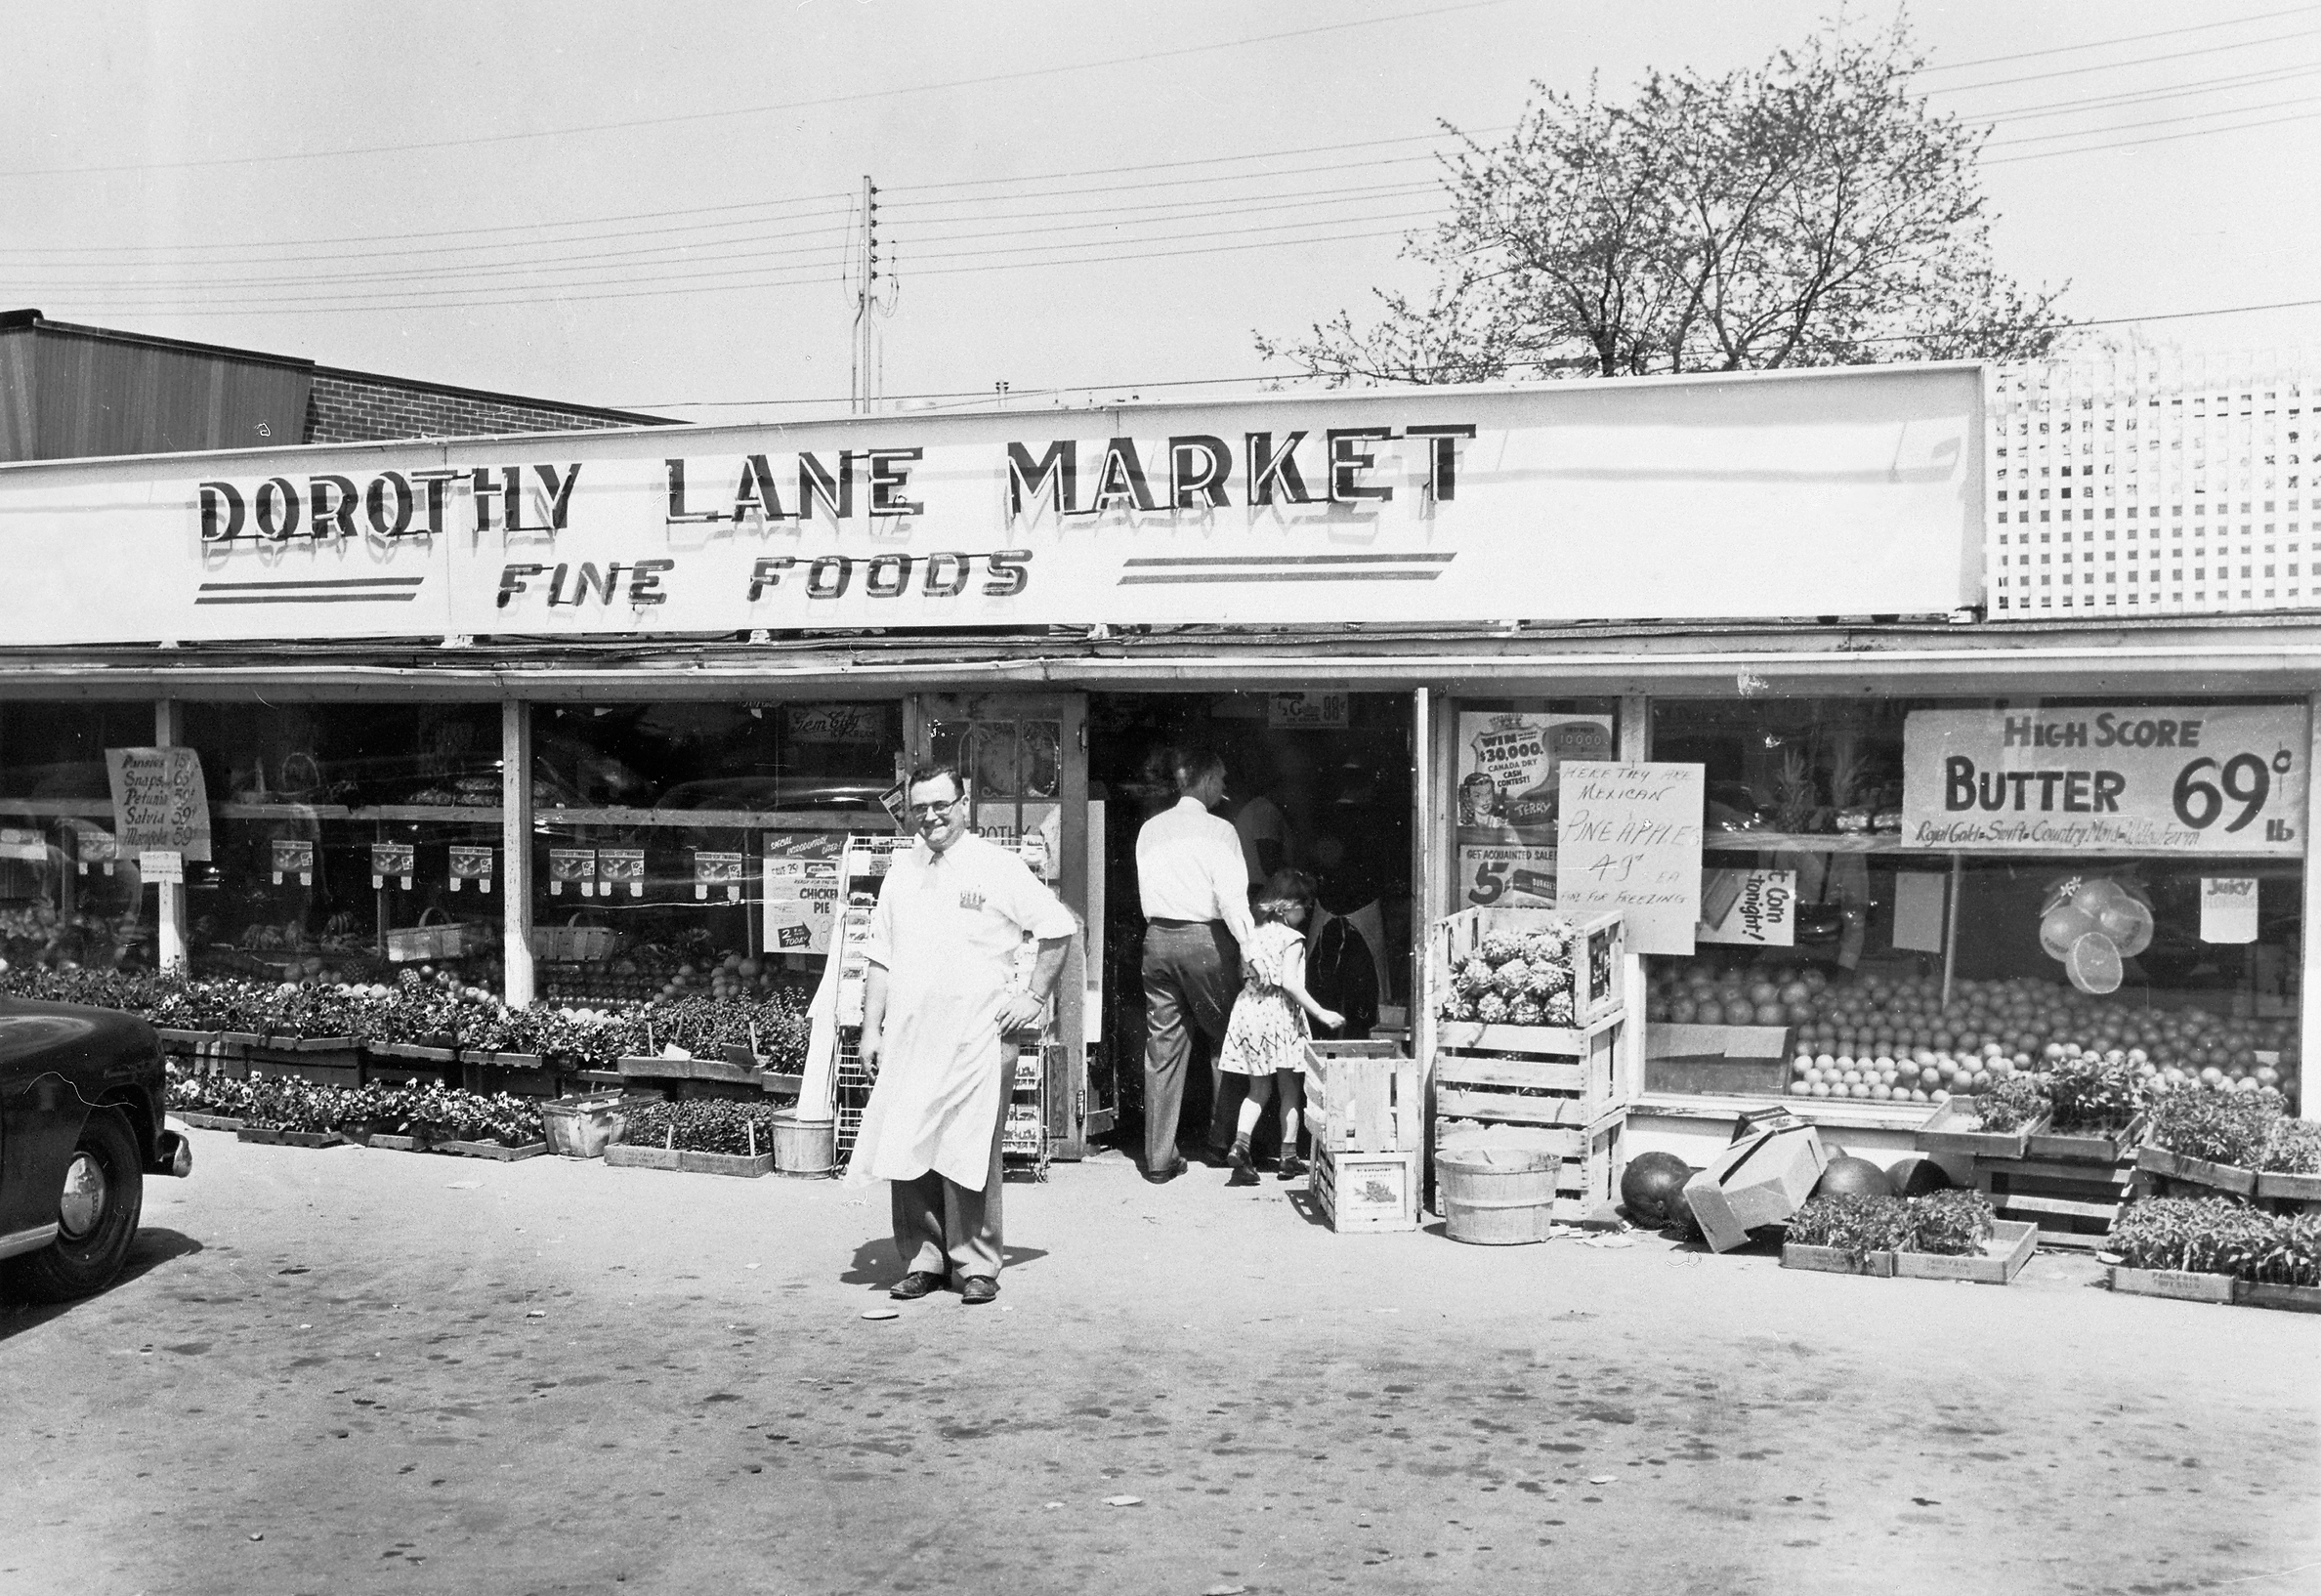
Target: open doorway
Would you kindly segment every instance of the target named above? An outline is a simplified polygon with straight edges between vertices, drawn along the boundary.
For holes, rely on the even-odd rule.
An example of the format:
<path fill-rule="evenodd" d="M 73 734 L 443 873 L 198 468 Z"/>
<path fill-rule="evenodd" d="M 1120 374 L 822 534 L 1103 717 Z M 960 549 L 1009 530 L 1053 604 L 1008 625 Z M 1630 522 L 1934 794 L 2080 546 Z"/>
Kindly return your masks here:
<path fill-rule="evenodd" d="M 1320 911 L 1308 928 L 1309 984 L 1319 999 L 1349 1014 L 1350 1033 L 1374 1034 L 1406 1026 L 1412 987 L 1412 881 L 1414 757 L 1411 696 L 1398 693 L 1093 693 L 1088 700 L 1089 797 L 1105 802 L 1101 1038 L 1091 1073 L 1102 1072 L 1118 1114 L 1110 1141 L 1133 1150 L 1143 1145 L 1145 1024 L 1141 957 L 1144 931 L 1135 861 L 1137 833 L 1148 819 L 1177 802 L 1162 750 L 1190 746 L 1213 748 L 1226 762 L 1227 797 L 1216 812 L 1238 825 L 1251 881 L 1277 861 L 1313 875 Z M 1179 1119 L 1179 1143 L 1200 1145 L 1215 1108 L 1208 1045 L 1198 1045 Z"/>

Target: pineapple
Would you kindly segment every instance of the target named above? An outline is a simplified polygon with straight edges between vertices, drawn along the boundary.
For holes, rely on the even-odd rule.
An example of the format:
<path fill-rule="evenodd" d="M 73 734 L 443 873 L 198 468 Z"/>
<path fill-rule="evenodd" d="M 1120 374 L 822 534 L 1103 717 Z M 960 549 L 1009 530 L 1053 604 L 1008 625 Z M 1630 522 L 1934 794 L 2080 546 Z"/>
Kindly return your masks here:
<path fill-rule="evenodd" d="M 1484 937 L 1476 955 L 1485 963 L 1495 967 L 1521 956 L 1521 938 L 1504 933 L 1494 933 Z"/>
<path fill-rule="evenodd" d="M 1509 1023 L 1520 1026 L 1538 1026 L 1542 1023 L 1543 1009 L 1540 1002 L 1527 995 L 1516 998 L 1510 1002 L 1508 1009 Z"/>
<path fill-rule="evenodd" d="M 1508 1003 L 1496 992 L 1484 992 L 1475 1002 L 1475 1018 L 1486 1024 L 1504 1024 L 1508 1014 Z"/>
<path fill-rule="evenodd" d="M 1548 998 L 1542 1006 L 1545 1023 L 1552 1026 L 1569 1027 L 1575 1023 L 1575 1013 L 1571 994 L 1567 991 Z"/>
<path fill-rule="evenodd" d="M 1454 1022 L 1472 1022 L 1476 1017 L 1474 1000 L 1465 996 L 1455 996 L 1446 1000 L 1441 1009 L 1440 1018 Z"/>
<path fill-rule="evenodd" d="M 1456 985 L 1461 995 L 1473 996 L 1489 989 L 1493 981 L 1493 968 L 1483 960 L 1471 958 L 1461 965 L 1456 972 Z"/>
<path fill-rule="evenodd" d="M 1532 974 L 1532 968 L 1519 957 L 1498 965 L 1494 972 L 1494 988 L 1510 997 L 1521 992 Z"/>
<path fill-rule="evenodd" d="M 1804 751 L 1792 748 L 1783 755 L 1779 773 L 1773 787 L 1776 826 L 1784 832 L 1800 833 L 1809 830 L 1818 803 L 1816 783 Z"/>
<path fill-rule="evenodd" d="M 1543 1000 L 1559 992 L 1568 993 L 1572 988 L 1574 976 L 1567 965 L 1535 965 L 1525 987 L 1526 994 Z"/>

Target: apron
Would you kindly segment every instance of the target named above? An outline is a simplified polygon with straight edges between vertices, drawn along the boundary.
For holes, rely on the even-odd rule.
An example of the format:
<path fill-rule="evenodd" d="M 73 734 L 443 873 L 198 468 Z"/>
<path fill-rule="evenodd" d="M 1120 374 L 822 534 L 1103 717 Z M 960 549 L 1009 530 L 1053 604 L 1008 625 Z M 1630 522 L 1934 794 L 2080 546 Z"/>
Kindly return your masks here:
<path fill-rule="evenodd" d="M 921 843 L 897 860 L 882 887 L 877 914 L 886 932 L 887 1001 L 882 1057 L 847 1169 L 847 1183 L 912 1180 L 932 1169 L 963 1188 L 981 1191 L 989 1176 L 992 1142 L 1006 1093 L 997 1018 L 1026 931 L 1000 910 L 1008 884 L 993 879 L 992 862 L 1017 863 L 1013 858 L 971 832 L 939 857 Z"/>

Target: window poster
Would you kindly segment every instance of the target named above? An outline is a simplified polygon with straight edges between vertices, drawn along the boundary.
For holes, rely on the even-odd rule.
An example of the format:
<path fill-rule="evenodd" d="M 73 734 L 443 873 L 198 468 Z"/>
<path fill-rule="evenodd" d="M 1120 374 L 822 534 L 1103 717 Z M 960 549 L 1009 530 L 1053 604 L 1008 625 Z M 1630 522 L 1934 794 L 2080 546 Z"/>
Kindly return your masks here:
<path fill-rule="evenodd" d="M 1551 906 L 1555 903 L 1556 852 L 1560 767 L 1565 760 L 1609 761 L 1614 751 L 1613 722 L 1609 714 L 1562 714 L 1546 711 L 1471 711 L 1458 714 L 1456 777 L 1456 867 L 1454 887 L 1456 906 Z"/>

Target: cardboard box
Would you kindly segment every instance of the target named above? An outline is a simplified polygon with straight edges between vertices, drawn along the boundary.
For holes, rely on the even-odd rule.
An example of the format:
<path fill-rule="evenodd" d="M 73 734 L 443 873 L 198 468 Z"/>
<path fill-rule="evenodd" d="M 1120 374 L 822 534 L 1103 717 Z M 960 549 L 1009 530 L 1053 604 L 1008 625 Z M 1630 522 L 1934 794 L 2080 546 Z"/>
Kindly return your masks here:
<path fill-rule="evenodd" d="M 1806 1201 L 1827 1165 L 1827 1157 L 1815 1129 L 1808 1124 L 1770 1129 L 1737 1142 L 1686 1184 L 1685 1195 L 1712 1249 L 1722 1252 L 1746 1243 L 1750 1230 L 1786 1221 Z"/>
<path fill-rule="evenodd" d="M 1786 1091 L 1790 1076 L 1789 1029 L 1781 1027 L 1680 1025 L 1661 1022 L 1648 1028 L 1644 1084 L 1647 1091 L 1781 1097 Z"/>

